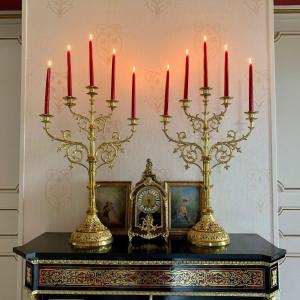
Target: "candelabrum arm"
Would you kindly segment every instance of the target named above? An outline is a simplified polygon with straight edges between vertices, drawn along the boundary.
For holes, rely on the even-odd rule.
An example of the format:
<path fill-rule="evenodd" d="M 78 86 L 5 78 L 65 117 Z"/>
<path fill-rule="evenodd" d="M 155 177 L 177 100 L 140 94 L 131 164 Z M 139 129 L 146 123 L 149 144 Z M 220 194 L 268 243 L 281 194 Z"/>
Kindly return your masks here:
<path fill-rule="evenodd" d="M 112 113 L 107 114 L 109 115 L 102 115 L 102 114 L 97 117 L 94 121 L 94 124 L 96 132 L 100 132 L 104 133 L 107 121 L 111 119 Z"/>
<path fill-rule="evenodd" d="M 163 131 L 169 142 L 174 142 L 177 146 L 173 151 L 173 153 L 179 152 L 180 153 L 180 157 L 184 160 L 185 164 L 185 168 L 187 169 L 192 165 L 196 165 L 201 171 L 202 173 L 202 167 L 196 162 L 201 158 L 203 154 L 203 150 L 197 143 L 191 142 L 186 141 L 186 133 L 184 132 L 177 132 L 177 139 L 176 139 L 172 137 L 168 134 L 168 131 L 165 120 L 164 123 Z"/>
<path fill-rule="evenodd" d="M 89 118 L 74 111 L 74 109 L 76 98 L 72 96 L 67 96 L 63 98 L 67 101 L 65 103 L 72 115 L 75 119 L 80 130 L 89 133 L 90 120 Z M 101 114 L 94 120 L 95 132 L 95 133 L 100 132 L 104 132 L 106 125 L 107 121 L 111 118 L 112 114 L 113 113 L 109 113 L 109 114 L 105 116 Z"/>
<path fill-rule="evenodd" d="M 188 107 L 183 105 L 183 109 L 186 116 L 190 122 L 191 122 L 194 133 L 196 132 L 203 133 L 204 129 L 204 119 L 199 116 L 199 114 L 194 115 L 196 116 L 191 115 L 188 111 Z"/>
<path fill-rule="evenodd" d="M 128 119 L 130 120 L 130 124 L 129 124 L 131 127 L 129 135 L 123 139 L 121 138 L 119 133 L 115 131 L 112 135 L 112 137 L 111 141 L 101 143 L 96 149 L 96 155 L 99 162 L 99 163 L 96 168 L 97 169 L 103 166 L 103 165 L 107 165 L 111 168 L 113 167 L 113 163 L 114 161 L 118 156 L 119 151 L 123 154 L 124 150 L 122 146 L 123 144 L 129 142 L 133 136 L 136 130 L 135 128 L 137 119 Z"/>
<path fill-rule="evenodd" d="M 75 119 L 80 130 L 81 132 L 82 130 L 88 133 L 89 131 L 88 126 L 89 128 L 89 119 L 85 116 L 78 113 L 74 111 L 73 107 L 76 105 L 76 97 L 70 96 L 66 96 L 63 98 L 65 101 L 65 106 L 67 106 L 72 115 Z"/>
<path fill-rule="evenodd" d="M 77 122 L 78 128 L 79 126 L 80 131 L 82 130 L 88 133 L 89 132 L 88 128 L 89 124 L 89 119 L 87 117 L 77 113 L 74 111 L 72 106 L 68 106 L 69 108 L 69 110 Z"/>
<path fill-rule="evenodd" d="M 256 112 L 245 112 L 248 116 L 247 120 L 249 120 L 248 132 L 238 137 L 238 132 L 233 130 L 227 131 L 227 140 L 218 142 L 211 146 L 209 153 L 211 157 L 213 157 L 216 162 L 212 167 L 213 168 L 220 165 L 224 165 L 224 168 L 227 169 L 229 168 L 229 162 L 234 156 L 234 152 L 241 152 L 241 148 L 239 147 L 239 143 L 246 140 L 252 132 L 254 128 L 253 122 L 256 118 L 255 117 Z"/>
<path fill-rule="evenodd" d="M 221 124 L 221 122 L 226 113 L 228 109 L 229 104 L 230 104 L 229 100 L 232 99 L 229 97 L 224 97 L 220 98 L 223 99 L 223 103 L 221 104 L 225 107 L 217 114 L 213 113 L 211 117 L 208 118 L 207 123 L 208 129 L 208 133 L 210 133 L 214 131 L 218 132 Z"/>
<path fill-rule="evenodd" d="M 62 136 L 61 138 L 57 137 L 50 133 L 48 125 L 48 123 L 44 123 L 43 127 L 48 136 L 53 140 L 57 141 L 61 143 L 58 147 L 57 151 L 63 151 L 65 152 L 65 156 L 71 164 L 70 167 L 73 167 L 73 164 L 79 165 L 83 167 L 87 170 L 88 170 L 87 166 L 85 166 L 82 162 L 84 155 L 84 149 L 88 154 L 88 150 L 86 146 L 82 143 L 71 140 L 71 132 L 70 130 L 66 130 L 62 131 Z"/>

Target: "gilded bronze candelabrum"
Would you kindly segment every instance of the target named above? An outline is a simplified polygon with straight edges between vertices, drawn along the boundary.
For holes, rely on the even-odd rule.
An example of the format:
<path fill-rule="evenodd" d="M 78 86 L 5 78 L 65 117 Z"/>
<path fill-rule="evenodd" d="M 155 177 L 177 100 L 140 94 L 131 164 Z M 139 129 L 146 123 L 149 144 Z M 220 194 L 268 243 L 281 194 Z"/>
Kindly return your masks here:
<path fill-rule="evenodd" d="M 44 130 L 51 139 L 59 142 L 58 151 L 64 151 L 66 157 L 71 164 L 70 167 L 77 165 L 81 166 L 87 170 L 89 178 L 88 186 L 89 194 L 89 204 L 85 219 L 81 225 L 71 234 L 70 243 L 77 248 L 89 248 L 105 246 L 111 244 L 113 240 L 112 234 L 108 228 L 102 224 L 97 215 L 96 199 L 95 195 L 96 185 L 96 170 L 105 165 L 112 167 L 113 161 L 118 157 L 118 153 L 124 151 L 121 145 L 129 141 L 133 136 L 136 129 L 137 122 L 137 118 L 128 118 L 131 129 L 130 134 L 124 139 L 121 138 L 119 132 L 114 132 L 110 141 L 103 142 L 96 146 L 96 137 L 99 132 L 104 133 L 107 121 L 111 119 L 113 111 L 117 106 L 117 100 L 107 100 L 110 110 L 110 114 L 96 116 L 95 106 L 95 99 L 97 86 L 87 86 L 89 98 L 90 106 L 87 116 L 76 113 L 73 109 L 76 104 L 76 98 L 72 96 L 64 96 L 65 104 L 75 119 L 80 130 L 86 133 L 88 142 L 87 145 L 82 142 L 76 141 L 72 139 L 72 135 L 70 130 L 62 130 L 62 137 L 57 137 L 50 133 L 49 125 L 53 116 L 49 114 L 41 114 L 43 126 Z M 82 161 L 86 158 L 87 164 Z"/>
<path fill-rule="evenodd" d="M 220 114 L 209 113 L 208 106 L 211 88 L 207 87 L 201 87 L 201 95 L 203 99 L 204 109 L 201 117 L 199 114 L 193 115 L 188 111 L 190 100 L 186 99 L 179 100 L 186 116 L 190 122 L 194 133 L 199 134 L 202 142 L 198 141 L 194 142 L 187 141 L 187 136 L 185 132 L 177 132 L 177 138 L 171 137 L 168 132 L 168 126 L 171 117 L 168 115 L 162 115 L 163 131 L 169 142 L 173 142 L 177 145 L 173 153 L 178 152 L 185 163 L 186 169 L 195 164 L 201 171 L 203 178 L 201 212 L 200 220 L 188 231 L 188 240 L 193 244 L 197 246 L 225 246 L 230 244 L 230 238 L 226 231 L 215 221 L 214 214 L 211 204 L 211 188 L 210 177 L 212 170 L 219 165 L 223 165 L 225 169 L 229 168 L 228 162 L 232 159 L 235 152 L 242 152 L 238 144 L 247 139 L 253 130 L 257 112 L 253 111 L 245 112 L 247 121 L 249 121 L 248 132 L 239 136 L 237 131 L 233 130 L 227 130 L 227 139 L 214 143 L 210 144 L 211 134 L 214 132 L 218 132 L 221 122 L 227 111 L 232 97 L 226 96 L 220 98 L 224 107 Z"/>

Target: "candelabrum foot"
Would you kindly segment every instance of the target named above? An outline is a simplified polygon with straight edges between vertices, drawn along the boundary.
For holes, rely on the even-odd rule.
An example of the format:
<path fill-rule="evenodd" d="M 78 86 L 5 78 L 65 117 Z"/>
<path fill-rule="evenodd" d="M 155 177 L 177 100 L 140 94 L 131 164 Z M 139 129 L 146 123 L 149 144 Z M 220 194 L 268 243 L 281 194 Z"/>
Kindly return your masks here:
<path fill-rule="evenodd" d="M 93 248 L 104 247 L 111 244 L 113 242 L 113 238 L 111 233 L 109 229 L 102 224 L 98 217 L 96 213 L 88 211 L 86 217 L 84 221 L 71 235 L 70 239 L 70 243 L 76 248 Z"/>
<path fill-rule="evenodd" d="M 188 240 L 193 244 L 200 247 L 216 247 L 225 246 L 230 244 L 230 240 L 229 236 L 223 228 L 218 224 L 216 222 L 211 212 L 203 213 L 203 214 L 198 222 L 189 230 L 188 235 Z"/>

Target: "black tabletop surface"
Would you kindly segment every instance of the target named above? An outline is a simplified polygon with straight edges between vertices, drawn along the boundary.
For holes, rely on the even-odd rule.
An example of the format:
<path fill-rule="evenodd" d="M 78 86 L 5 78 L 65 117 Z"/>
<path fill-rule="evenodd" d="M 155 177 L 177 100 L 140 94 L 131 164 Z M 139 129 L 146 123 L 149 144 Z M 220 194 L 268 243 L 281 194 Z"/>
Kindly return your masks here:
<path fill-rule="evenodd" d="M 258 235 L 256 234 L 230 234 L 231 244 L 223 248 L 198 248 L 192 245 L 183 237 L 170 237 L 169 242 L 165 244 L 161 242 L 152 243 L 146 242 L 136 242 L 130 245 L 127 236 L 115 236 L 113 243 L 106 253 L 99 250 L 74 249 L 68 242 L 71 233 L 46 232 L 38 237 L 22 246 L 13 248 L 15 253 L 28 260 L 40 259 L 49 260 L 60 259 L 75 260 L 79 259 L 94 260 L 180 260 L 242 260 L 273 262 L 285 256 L 286 251 L 276 247 Z"/>

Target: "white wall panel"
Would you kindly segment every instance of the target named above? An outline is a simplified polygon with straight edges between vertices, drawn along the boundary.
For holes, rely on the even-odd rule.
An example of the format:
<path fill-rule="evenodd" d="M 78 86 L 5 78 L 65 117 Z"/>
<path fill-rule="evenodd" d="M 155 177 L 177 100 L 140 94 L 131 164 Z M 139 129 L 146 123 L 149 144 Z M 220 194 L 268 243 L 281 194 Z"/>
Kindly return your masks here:
<path fill-rule="evenodd" d="M 17 298 L 17 262 L 14 256 L 6 257 L 1 257 L 0 255 L 0 264 L 1 268 L 0 273 L 0 299 L 3 300 L 16 300 Z"/>
<path fill-rule="evenodd" d="M 0 15 L 0 108 L 0 139 L 1 143 L 0 152 L 0 300 L 13 300 L 17 299 L 17 263 L 14 256 L 12 256 L 12 248 L 17 245 L 18 235 L 18 214 L 19 204 L 18 197 L 19 172 L 20 132 L 20 98 L 21 76 L 21 28 L 20 19 L 7 19 Z"/>
<path fill-rule="evenodd" d="M 288 208 L 283 207 L 279 216 L 279 228 L 282 233 L 286 235 L 299 235 L 300 238 L 300 207 L 290 208 L 286 207 Z"/>
<path fill-rule="evenodd" d="M 18 212 L 15 210 L 0 210 L 0 235 L 17 235 L 18 231 Z"/>
<path fill-rule="evenodd" d="M 3 209 L 18 209 L 18 196 L 19 198 L 18 189 L 18 185 L 16 188 L 8 189 L 4 189 L 0 190 L 0 210 Z"/>
<path fill-rule="evenodd" d="M 281 264 L 281 299 L 299 300 L 299 287 L 298 283 L 300 276 L 300 158 L 299 154 L 300 140 L 299 134 L 300 128 L 300 121 L 299 117 L 300 107 L 299 97 L 300 93 L 300 74 L 299 70 L 300 66 L 300 14 L 291 14 L 287 15 L 275 15 L 275 47 L 276 69 L 276 95 L 277 117 L 278 171 L 278 207 L 279 245 L 287 250 L 287 259 Z"/>
<path fill-rule="evenodd" d="M 13 247 L 16 247 L 17 245 L 17 239 L 19 239 L 15 236 L 0 236 L 0 256 L 2 255 L 6 255 L 14 253 L 12 251 Z"/>

